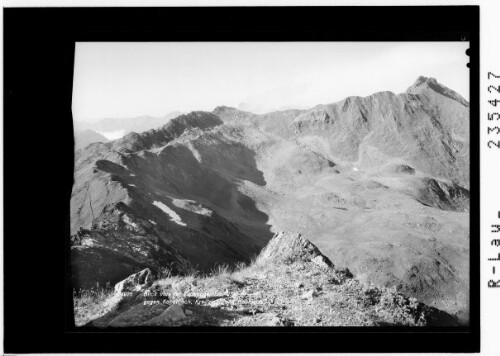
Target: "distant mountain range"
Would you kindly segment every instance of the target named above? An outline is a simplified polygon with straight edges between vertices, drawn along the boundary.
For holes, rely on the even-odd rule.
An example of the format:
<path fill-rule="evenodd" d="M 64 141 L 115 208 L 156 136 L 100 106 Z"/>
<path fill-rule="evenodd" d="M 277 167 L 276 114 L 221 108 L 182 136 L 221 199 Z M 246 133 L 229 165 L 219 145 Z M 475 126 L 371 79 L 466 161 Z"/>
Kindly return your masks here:
<path fill-rule="evenodd" d="M 260 107 L 251 104 L 249 103 L 243 102 L 239 104 L 238 103 L 237 109 L 243 111 L 249 111 L 255 113 L 269 112 L 280 111 L 293 110 L 295 109 L 306 110 L 310 108 L 308 107 L 296 105 L 292 105 L 282 106 L 274 108 L 268 110 L 264 110 Z"/>
<path fill-rule="evenodd" d="M 95 122 L 74 122 L 75 131 L 87 130 L 91 130 L 105 137 L 110 140 L 119 138 L 131 132 L 140 132 L 161 126 L 171 119 L 181 115 L 181 112 L 175 111 L 177 112 L 172 112 L 160 117 L 153 117 L 148 115 L 128 118 L 105 118 Z M 97 143 L 101 141 L 93 141 Z"/>
<path fill-rule="evenodd" d="M 75 130 L 74 134 L 75 142 L 75 149 L 79 149 L 84 147 L 92 143 L 99 142 L 105 143 L 109 140 L 104 136 L 92 130 L 88 129 L 83 129 L 85 130 Z"/>
<path fill-rule="evenodd" d="M 431 78 L 420 77 L 403 93 L 379 92 L 367 97 L 349 97 L 341 101 L 304 110 L 294 109 L 259 115 L 224 106 L 218 107 L 212 112 L 194 112 L 165 120 L 156 128 L 141 132 L 105 120 L 97 129 L 133 131 L 116 140 L 91 144 L 75 152 L 75 180 L 71 202 L 72 260 L 74 288 L 84 288 L 116 282 L 144 268 L 156 270 L 169 265 L 176 274 L 196 267 L 204 272 L 223 262 L 232 265 L 242 261 L 250 261 L 279 230 L 297 232 L 316 245 L 335 265 L 348 268 L 359 281 L 383 287 L 395 286 L 398 291 L 456 316 L 464 323 L 468 322 L 469 267 L 469 103 L 458 94 Z"/>

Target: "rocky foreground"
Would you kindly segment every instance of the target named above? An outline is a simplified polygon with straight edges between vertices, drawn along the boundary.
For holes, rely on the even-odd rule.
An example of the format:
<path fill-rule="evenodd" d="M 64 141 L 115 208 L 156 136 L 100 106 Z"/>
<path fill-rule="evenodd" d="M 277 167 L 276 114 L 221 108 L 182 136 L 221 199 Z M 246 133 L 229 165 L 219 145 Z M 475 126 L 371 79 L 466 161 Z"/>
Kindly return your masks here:
<path fill-rule="evenodd" d="M 278 233 L 250 265 L 241 265 L 232 271 L 223 267 L 206 276 L 154 276 L 150 269 L 145 269 L 116 284 L 114 289 L 99 301 L 75 297 L 75 321 L 77 326 L 106 327 L 161 326 L 430 326 L 457 325 L 456 319 L 450 315 L 437 309 L 418 302 L 415 298 L 408 298 L 392 289 L 367 286 L 356 280 L 348 270 L 335 268 L 331 261 L 320 252 L 318 248 L 299 234 Z"/>

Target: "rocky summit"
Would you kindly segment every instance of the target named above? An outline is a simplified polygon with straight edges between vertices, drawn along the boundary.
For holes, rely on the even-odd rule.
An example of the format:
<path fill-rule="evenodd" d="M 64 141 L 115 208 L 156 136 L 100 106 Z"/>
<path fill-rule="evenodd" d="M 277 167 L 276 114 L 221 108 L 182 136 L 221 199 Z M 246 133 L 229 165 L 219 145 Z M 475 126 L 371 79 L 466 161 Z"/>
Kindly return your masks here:
<path fill-rule="evenodd" d="M 420 303 L 414 298 L 408 298 L 392 289 L 361 285 L 348 270 L 335 268 L 326 256 L 322 255 L 318 248 L 298 234 L 282 232 L 276 235 L 261 254 L 249 266 L 241 265 L 233 270 L 222 268 L 209 276 L 192 276 L 160 278 L 149 285 L 144 278 L 150 274 L 149 270 L 142 271 L 120 283 L 118 288 L 102 302 L 103 307 L 95 313 L 90 321 L 85 314 L 77 315 L 77 324 L 90 327 L 175 326 L 413 326 L 458 325 L 456 319 L 446 313 Z"/>
<path fill-rule="evenodd" d="M 115 285 L 130 276 L 148 268 L 160 288 L 159 276 L 168 275 L 182 291 L 178 293 L 184 307 L 188 295 L 199 301 L 191 307 L 192 316 L 176 307 L 168 313 L 193 324 L 239 325 L 276 324 L 311 325 L 313 318 L 320 325 L 371 325 L 379 323 L 423 324 L 406 316 L 396 322 L 382 316 L 383 308 L 377 298 L 402 298 L 416 308 L 436 308 L 465 325 L 469 320 L 469 104 L 464 98 L 435 79 L 421 76 L 403 93 L 381 92 L 365 97 L 349 97 L 338 102 L 318 105 L 310 109 L 278 111 L 259 115 L 220 105 L 211 112 L 194 112 L 169 118 L 162 126 L 142 132 L 131 132 L 114 141 L 91 143 L 75 151 L 75 179 L 71 201 L 71 248 L 72 284 L 79 296 L 94 288 L 107 288 L 98 299 L 110 306 L 117 296 L 108 298 Z M 153 322 L 147 315 L 160 316 L 175 301 L 153 307 L 139 303 L 141 293 L 136 302 L 128 299 L 121 303 L 133 307 L 120 323 L 131 326 L 129 320 L 164 324 L 165 317 Z M 232 273 L 248 273 L 248 278 L 228 283 L 215 276 L 223 264 Z M 362 310 L 358 296 L 373 293 L 374 303 Z M 260 311 L 253 303 L 274 295 L 277 299 Z M 334 314 L 345 308 L 353 313 L 337 317 L 325 311 L 329 302 Z M 289 312 L 277 311 L 287 299 L 294 303 Z M 354 277 L 341 276 L 337 270 L 349 270 Z M 324 311 L 330 317 L 314 315 L 314 308 Z M 296 231 L 298 235 L 277 233 L 281 231 Z M 342 308 L 334 300 L 344 300 L 346 307 Z M 100 324 L 111 323 L 111 313 Z M 303 310 L 300 315 L 291 312 L 300 306 Z M 248 308 L 237 304 L 246 300 L 250 303 Z M 260 263 L 250 264 L 258 254 Z M 201 298 L 207 291 L 215 295 Z M 355 316 L 356 308 L 365 312 Z"/>

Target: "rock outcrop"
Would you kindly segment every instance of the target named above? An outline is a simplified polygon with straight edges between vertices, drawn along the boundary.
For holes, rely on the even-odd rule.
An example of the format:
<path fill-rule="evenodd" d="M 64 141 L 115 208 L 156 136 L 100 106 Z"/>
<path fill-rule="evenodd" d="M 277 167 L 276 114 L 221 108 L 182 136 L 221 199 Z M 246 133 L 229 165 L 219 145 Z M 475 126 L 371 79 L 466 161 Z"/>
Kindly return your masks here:
<path fill-rule="evenodd" d="M 362 285 L 345 270 L 335 269 L 330 261 L 311 243 L 297 234 L 282 232 L 273 238 L 254 263 L 231 272 L 226 269 L 207 276 L 172 277 L 156 280 L 149 287 L 137 280 L 149 275 L 146 270 L 121 282 L 120 286 L 133 282 L 133 290 L 137 292 L 128 296 L 121 296 L 120 302 L 84 326 L 101 328 L 116 327 L 149 326 L 153 327 L 210 325 L 218 326 L 412 326 L 457 325 L 456 318 L 389 289 Z M 108 298 L 116 300 L 118 291 Z"/>
<path fill-rule="evenodd" d="M 268 244 L 262 251 L 259 256 L 260 262 L 264 263 L 267 262 L 274 263 L 278 262 L 289 263 L 293 263 L 297 261 L 312 262 L 316 263 L 318 266 L 329 267 L 333 267 L 332 262 L 327 257 L 322 254 L 316 246 L 306 239 L 303 238 L 300 233 L 294 233 L 278 232 L 271 240 Z"/>
<path fill-rule="evenodd" d="M 114 286 L 115 293 L 128 293 L 132 292 L 139 291 L 151 285 L 153 281 L 153 274 L 149 268 L 143 270 L 132 275 L 121 281 Z"/>

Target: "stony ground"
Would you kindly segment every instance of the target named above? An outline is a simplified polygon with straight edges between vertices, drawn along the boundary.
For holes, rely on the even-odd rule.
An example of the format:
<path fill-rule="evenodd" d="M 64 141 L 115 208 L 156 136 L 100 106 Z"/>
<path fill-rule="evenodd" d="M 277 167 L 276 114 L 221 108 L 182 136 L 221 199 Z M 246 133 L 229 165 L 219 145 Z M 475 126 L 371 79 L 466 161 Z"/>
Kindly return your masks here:
<path fill-rule="evenodd" d="M 174 276 L 158 279 L 153 282 L 147 280 L 151 275 L 148 269 L 118 284 L 105 300 L 100 299 L 101 313 L 94 304 L 91 315 L 85 313 L 85 306 L 76 306 L 77 325 L 105 327 L 156 326 L 370 326 L 394 325 L 403 326 L 453 325 L 456 321 L 451 316 L 397 293 L 394 289 L 382 289 L 364 285 L 354 279 L 348 270 L 337 269 L 313 244 L 296 234 L 277 234 L 259 257 L 248 266 L 242 264 L 232 271 L 225 267 L 220 267 L 209 276 Z"/>

